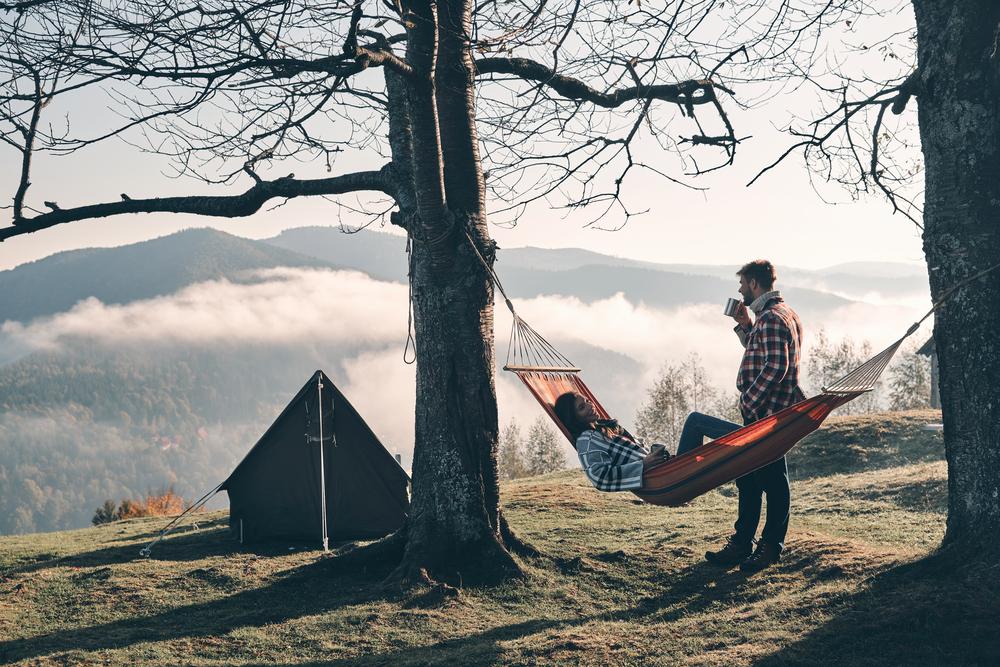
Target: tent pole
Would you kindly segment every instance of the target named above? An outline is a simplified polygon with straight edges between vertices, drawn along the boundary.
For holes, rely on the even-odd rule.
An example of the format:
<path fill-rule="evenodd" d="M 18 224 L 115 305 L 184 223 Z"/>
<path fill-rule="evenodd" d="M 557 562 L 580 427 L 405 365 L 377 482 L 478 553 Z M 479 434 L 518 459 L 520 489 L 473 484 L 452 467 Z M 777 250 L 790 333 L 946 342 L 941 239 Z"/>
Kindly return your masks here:
<path fill-rule="evenodd" d="M 321 510 L 322 524 L 322 544 L 324 552 L 328 552 L 327 511 L 325 477 L 324 442 L 323 425 L 322 394 L 323 383 L 321 374 L 317 373 L 318 406 L 319 422 L 320 471 Z"/>

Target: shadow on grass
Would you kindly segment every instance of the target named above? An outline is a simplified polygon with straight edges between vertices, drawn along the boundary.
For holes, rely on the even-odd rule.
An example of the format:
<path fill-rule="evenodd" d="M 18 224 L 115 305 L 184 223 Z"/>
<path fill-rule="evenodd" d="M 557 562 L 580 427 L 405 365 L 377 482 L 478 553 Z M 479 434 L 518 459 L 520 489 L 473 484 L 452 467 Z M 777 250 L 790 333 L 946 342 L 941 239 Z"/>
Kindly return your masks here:
<path fill-rule="evenodd" d="M 819 664 L 880 665 L 1000 665 L 1000 580 L 998 566 L 974 562 L 946 552 L 895 567 L 875 576 L 861 591 L 831 605 L 832 619 L 798 641 L 758 662 L 766 666 Z"/>
<path fill-rule="evenodd" d="M 169 537 L 153 548 L 153 558 L 159 560 L 178 561 L 193 561 L 216 555 L 223 555 L 246 550 L 230 536 L 228 528 L 209 528 Z M 110 546 L 86 552 L 63 556 L 51 554 L 41 554 L 36 560 L 9 568 L 4 574 L 8 576 L 16 574 L 26 574 L 61 566 L 91 567 L 111 565 L 141 559 L 140 551 L 148 542 L 140 536 L 139 540 L 118 546 Z"/>
<path fill-rule="evenodd" d="M 428 646 L 407 647 L 396 652 L 334 660 L 323 664 L 347 667 L 351 665 L 429 665 L 434 664 L 457 665 L 490 665 L 503 663 L 503 649 L 499 645 L 501 641 L 513 640 L 552 628 L 567 625 L 566 621 L 550 619 L 540 619 L 497 627 L 477 634 L 445 640 Z"/>
<path fill-rule="evenodd" d="M 348 604 L 356 604 L 386 598 L 386 594 L 377 586 L 377 581 L 385 572 L 370 572 L 365 576 L 353 572 L 348 576 L 332 575 L 325 561 L 318 561 L 299 568 L 268 585 L 241 592 L 214 601 L 177 607 L 159 613 L 82 628 L 60 630 L 48 634 L 0 642 L 0 657 L 6 661 L 27 660 L 70 650 L 96 651 L 124 647 L 138 643 L 223 635 L 237 628 L 258 627 L 335 609 Z"/>
<path fill-rule="evenodd" d="M 862 591 L 829 601 L 828 616 L 832 619 L 797 642 L 764 659 L 766 665 L 842 662 L 849 664 L 999 664 L 1000 640 L 994 631 L 1000 622 L 996 568 L 964 564 L 959 570 L 949 564 L 955 561 L 936 556 L 883 571 L 872 577 Z M 10 661 L 35 659 L 68 651 L 96 651 L 121 648 L 140 643 L 224 635 L 239 628 L 266 626 L 382 599 L 403 604 L 409 594 L 388 594 L 377 584 L 388 570 L 337 574 L 329 569 L 327 560 L 301 567 L 263 587 L 240 592 L 218 600 L 174 608 L 156 614 L 0 643 L 0 656 Z M 579 627 L 595 622 L 630 621 L 669 623 L 737 598 L 741 604 L 774 593 L 771 587 L 752 585 L 752 578 L 698 562 L 674 572 L 655 575 L 660 591 L 623 609 L 611 609 L 581 617 L 539 618 L 487 629 L 475 634 L 451 638 L 426 646 L 408 646 L 380 654 L 323 662 L 329 664 L 493 664 L 504 661 L 503 643 L 553 629 Z M 800 561 L 786 563 L 801 573 L 807 587 L 845 574 L 828 560 L 803 553 Z M 618 568 L 595 569 L 581 576 L 612 584 Z"/>
<path fill-rule="evenodd" d="M 946 515 L 948 499 L 947 492 L 947 478 L 941 478 L 890 486 L 858 495 L 869 500 L 879 500 L 884 499 L 892 502 L 902 509 L 912 511 Z"/>
<path fill-rule="evenodd" d="M 516 639 L 555 627 L 566 626 L 568 622 L 553 620 L 533 620 L 494 628 L 474 635 L 451 639 L 425 646 L 408 647 L 395 652 L 329 660 L 280 664 L 271 662 L 263 663 L 247 663 L 247 667 L 301 667 L 305 665 L 320 665 L 338 667 L 391 664 L 395 666 L 418 665 L 474 665 L 478 666 L 502 664 L 506 661 L 499 642 Z"/>
<path fill-rule="evenodd" d="M 124 619 L 84 628 L 63 630 L 40 636 L 0 642 L 0 656 L 12 661 L 33 659 L 69 651 L 96 651 L 126 647 L 138 643 L 224 635 L 236 629 L 278 624 L 300 617 L 332 611 L 342 607 L 381 600 L 394 600 L 403 604 L 412 594 L 389 594 L 378 585 L 389 568 L 373 569 L 364 575 L 357 572 L 337 573 L 328 567 L 329 561 L 322 560 L 302 567 L 266 586 L 236 593 L 222 599 L 178 607 L 144 617 Z M 614 610 L 576 618 L 540 618 L 488 629 L 478 634 L 452 638 L 427 646 L 409 646 L 394 652 L 347 660 L 335 664 L 382 664 L 399 662 L 410 664 L 443 663 L 490 664 L 501 660 L 500 642 L 515 639 L 557 627 L 574 627 L 598 620 L 671 619 L 656 615 L 665 607 L 686 601 L 674 615 L 696 612 L 741 591 L 747 580 L 741 575 L 697 563 L 663 579 L 662 593 L 642 600 L 628 609 Z M 175 539 L 176 543 L 159 555 L 163 558 L 179 557 L 196 558 L 188 550 L 195 549 L 203 554 L 208 545 L 197 545 L 193 535 Z M 85 556 L 98 563 L 106 554 L 96 552 Z M 599 571 L 587 575 L 603 578 Z"/>
<path fill-rule="evenodd" d="M 241 544 L 232 537 L 225 520 L 202 523 L 200 529 L 169 536 L 152 548 L 151 559 L 174 562 L 196 561 L 215 556 L 222 556 L 240 553 L 268 556 L 288 555 L 289 551 L 303 552 L 320 551 L 316 544 L 286 542 Z M 40 554 L 28 562 L 8 568 L 1 573 L 5 576 L 32 573 L 55 567 L 97 567 L 123 563 L 143 558 L 139 551 L 159 535 L 159 530 L 149 533 L 116 540 L 127 543 L 64 556 L 53 554 Z M 351 543 L 349 541 L 331 543 L 331 548 Z"/>

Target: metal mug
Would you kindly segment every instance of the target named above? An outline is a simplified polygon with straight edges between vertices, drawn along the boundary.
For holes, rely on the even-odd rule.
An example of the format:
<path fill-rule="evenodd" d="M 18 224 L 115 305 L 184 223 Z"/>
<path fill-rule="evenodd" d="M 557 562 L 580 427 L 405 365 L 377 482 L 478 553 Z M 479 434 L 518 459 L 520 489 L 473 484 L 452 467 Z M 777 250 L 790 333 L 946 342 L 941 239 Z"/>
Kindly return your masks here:
<path fill-rule="evenodd" d="M 729 298 L 726 303 L 724 310 L 724 314 L 731 317 L 736 315 L 742 305 L 742 301 L 738 299 L 733 298 Z"/>

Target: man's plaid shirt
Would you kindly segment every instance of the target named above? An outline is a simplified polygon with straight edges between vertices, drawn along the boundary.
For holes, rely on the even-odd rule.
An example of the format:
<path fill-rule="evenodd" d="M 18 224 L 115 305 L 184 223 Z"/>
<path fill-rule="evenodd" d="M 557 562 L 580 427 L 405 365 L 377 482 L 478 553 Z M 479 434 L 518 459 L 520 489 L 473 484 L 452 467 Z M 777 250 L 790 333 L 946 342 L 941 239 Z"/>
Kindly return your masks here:
<path fill-rule="evenodd" d="M 642 486 L 643 459 L 649 452 L 644 446 L 625 435 L 610 435 L 602 430 L 586 430 L 577 438 L 576 447 L 581 464 L 588 478 L 598 490 L 611 492 L 638 489 Z"/>
<path fill-rule="evenodd" d="M 784 301 L 778 293 L 769 296 L 750 330 L 737 331 L 746 346 L 737 381 L 737 387 L 740 392 L 740 407 L 742 415 L 747 423 L 761 419 L 805 399 L 805 395 L 798 384 L 802 329 L 798 316 Z"/>

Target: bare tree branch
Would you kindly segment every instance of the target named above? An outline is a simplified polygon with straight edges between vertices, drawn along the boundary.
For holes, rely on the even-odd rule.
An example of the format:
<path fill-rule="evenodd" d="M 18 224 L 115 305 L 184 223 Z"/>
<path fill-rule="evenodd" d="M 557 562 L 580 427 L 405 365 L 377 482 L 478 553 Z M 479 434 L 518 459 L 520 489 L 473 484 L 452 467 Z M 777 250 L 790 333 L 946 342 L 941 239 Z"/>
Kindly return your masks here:
<path fill-rule="evenodd" d="M 259 210 L 266 201 L 275 198 L 288 199 L 303 196 L 330 195 L 361 191 L 380 191 L 392 196 L 395 190 L 391 165 L 387 165 L 380 170 L 352 173 L 325 179 L 300 180 L 291 175 L 271 181 L 259 180 L 248 190 L 241 194 L 225 196 L 187 196 L 135 199 L 122 195 L 122 201 L 95 204 L 63 209 L 53 202 L 44 202 L 52 211 L 29 218 L 15 219 L 13 226 L 0 229 L 0 241 L 19 235 L 33 232 L 70 222 L 134 213 L 167 212 L 232 218 L 249 216 Z"/>
<path fill-rule="evenodd" d="M 568 99 L 590 102 L 601 107 L 616 108 L 629 101 L 655 99 L 688 105 L 708 104 L 712 102 L 711 90 L 721 87 L 709 80 L 692 80 L 675 83 L 625 87 L 609 92 L 602 92 L 591 87 L 581 80 L 559 74 L 541 63 L 523 58 L 507 58 L 491 57 L 477 59 L 475 63 L 478 74 L 509 74 L 524 80 L 540 82 Z"/>

